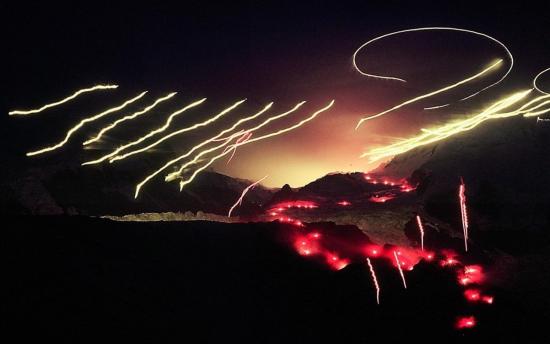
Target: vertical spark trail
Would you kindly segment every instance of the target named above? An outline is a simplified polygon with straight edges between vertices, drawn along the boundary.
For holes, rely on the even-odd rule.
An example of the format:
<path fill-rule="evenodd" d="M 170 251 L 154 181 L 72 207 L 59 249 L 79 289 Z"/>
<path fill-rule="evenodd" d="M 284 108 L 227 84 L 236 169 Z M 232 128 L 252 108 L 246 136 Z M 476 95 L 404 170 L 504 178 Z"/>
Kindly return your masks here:
<path fill-rule="evenodd" d="M 520 108 L 507 113 L 498 113 L 501 111 L 519 102 L 527 96 L 533 89 L 518 92 L 494 103 L 483 111 L 473 116 L 457 122 L 452 122 L 431 130 L 422 129 L 423 133 L 419 135 L 384 147 L 376 148 L 362 154 L 361 157 L 369 156 L 371 161 L 387 158 L 410 151 L 415 148 L 433 143 L 449 137 L 461 132 L 467 131 L 486 121 L 491 119 L 515 116 L 529 113 L 534 108 L 525 108 L 526 104 Z M 528 103 L 529 104 L 539 100 L 542 96 Z"/>
<path fill-rule="evenodd" d="M 376 275 L 372 264 L 369 258 L 367 258 L 367 263 L 369 267 L 371 275 L 376 291 L 376 296 L 377 304 L 380 304 L 379 296 L 380 294 L 380 289 Z"/>
<path fill-rule="evenodd" d="M 184 154 L 176 158 L 169 161 L 160 168 L 148 176 L 136 186 L 135 194 L 134 197 L 137 198 L 142 187 L 149 181 L 167 168 L 180 161 L 188 157 L 198 149 L 212 142 L 218 141 L 220 137 L 232 131 L 241 124 L 254 119 L 270 109 L 273 104 L 272 101 L 259 112 L 251 116 L 239 120 L 232 125 L 232 126 L 221 131 L 216 135 L 200 143 L 192 148 Z M 221 148 L 227 144 L 236 136 L 242 134 L 242 131 L 232 135 L 228 138 L 224 140 L 225 142 L 212 149 L 207 150 L 199 153 L 193 161 L 197 162 L 201 160 L 200 157 L 206 154 Z M 182 167 L 178 173 L 184 172 L 185 167 Z"/>
<path fill-rule="evenodd" d="M 449 27 L 422 27 L 420 28 L 407 29 L 389 33 L 373 38 L 362 45 L 355 51 L 352 57 L 352 63 L 355 69 L 362 75 L 375 78 L 389 80 L 393 80 L 402 82 L 406 82 L 406 80 L 395 77 L 370 74 L 363 71 L 359 68 L 356 61 L 358 53 L 367 46 L 379 40 L 392 36 L 399 35 L 405 33 L 425 31 L 451 31 L 472 34 L 487 39 L 497 44 L 502 47 L 510 61 L 510 66 L 506 72 L 499 80 L 472 94 L 461 99 L 464 100 L 472 97 L 500 83 L 508 76 L 512 69 L 514 64 L 514 59 L 508 48 L 500 41 L 486 34 L 472 30 Z"/>
<path fill-rule="evenodd" d="M 549 71 L 550 71 L 550 68 L 548 68 L 542 71 L 538 74 L 537 74 L 533 80 L 533 88 L 539 92 L 545 94 L 545 95 L 549 95 L 550 93 L 545 92 L 540 89 L 537 84 L 537 80 L 544 74 Z"/>
<path fill-rule="evenodd" d="M 173 118 L 182 113 L 190 109 L 203 103 L 207 99 L 205 98 L 200 99 L 200 100 L 193 102 L 171 114 L 166 121 L 164 125 L 133 141 L 121 146 L 112 152 L 106 155 L 95 160 L 86 162 L 81 165 L 88 165 L 100 163 L 116 155 L 127 148 L 134 146 L 157 134 L 162 132 L 167 129 L 170 125 Z"/>
<path fill-rule="evenodd" d="M 206 120 L 202 122 L 196 123 L 194 125 L 180 129 L 164 136 L 153 143 L 144 147 L 124 154 L 118 155 L 114 157 L 110 160 L 110 164 L 115 161 L 124 159 L 130 156 L 144 152 L 173 137 L 181 134 L 187 132 L 206 126 L 214 122 L 236 108 L 241 104 L 247 100 L 243 99 L 226 108 L 215 116 Z"/>
<path fill-rule="evenodd" d="M 232 212 L 236 207 L 241 205 L 244 197 L 247 193 L 248 191 L 252 189 L 258 184 L 268 177 L 268 175 L 265 176 L 259 180 L 251 184 L 243 190 L 242 194 L 241 195 L 234 205 L 231 207 L 228 213 L 228 217 L 231 217 Z"/>
<path fill-rule="evenodd" d="M 444 92 L 469 82 L 482 76 L 493 69 L 500 65 L 504 61 L 498 60 L 480 72 L 474 75 L 455 83 L 442 88 L 420 96 L 410 99 L 391 108 L 374 115 L 367 117 L 361 118 L 357 124 L 355 129 L 357 130 L 363 122 L 382 116 L 388 113 L 398 109 L 402 107 L 413 103 L 418 101 Z"/>
<path fill-rule="evenodd" d="M 310 116 L 294 125 L 268 134 L 263 135 L 239 144 L 239 146 L 256 142 L 261 140 L 280 135 L 298 128 L 310 121 L 314 119 L 321 113 L 331 108 L 334 103 L 333 99 L 328 105 L 321 109 L 315 112 Z M 212 163 L 221 158 L 229 153 L 229 151 L 211 158 L 209 162 L 198 169 L 191 175 L 188 179 L 180 181 L 180 191 L 183 190 L 183 187 L 193 181 L 196 176 L 201 172 L 210 166 Z"/>
<path fill-rule="evenodd" d="M 403 284 L 405 289 L 407 289 L 406 281 L 405 278 L 404 273 L 401 266 L 401 263 L 397 255 L 396 251 L 393 252 L 395 258 L 397 267 L 401 276 Z"/>
<path fill-rule="evenodd" d="M 37 109 L 31 110 L 16 110 L 9 112 L 9 115 L 28 115 L 38 113 L 50 108 L 60 105 L 78 97 L 81 94 L 98 90 L 114 89 L 118 88 L 118 85 L 98 85 L 91 87 L 82 89 L 77 91 L 71 95 L 59 101 L 53 103 L 47 104 Z"/>
<path fill-rule="evenodd" d="M 463 180 L 461 176 L 461 183 L 459 187 L 459 198 L 461 214 L 463 230 L 464 241 L 465 249 L 466 253 L 468 250 L 468 218 L 466 205 L 465 186 L 465 185 Z"/>
<path fill-rule="evenodd" d="M 85 125 L 85 124 L 96 120 L 113 112 L 120 110 L 144 96 L 148 92 L 146 91 L 116 107 L 111 108 L 96 115 L 86 118 L 82 120 L 76 125 L 68 131 L 64 139 L 58 143 L 52 146 L 48 147 L 35 151 L 26 153 L 27 156 L 32 156 L 55 150 L 63 146 L 75 132 Z"/>
<path fill-rule="evenodd" d="M 416 218 L 416 222 L 417 220 L 418 227 L 420 234 L 421 246 L 421 250 L 424 251 L 424 230 L 422 222 L 420 216 L 417 215 Z"/>
<path fill-rule="evenodd" d="M 100 130 L 98 134 L 94 137 L 84 142 L 83 145 L 87 145 L 94 142 L 99 141 L 104 134 L 110 130 L 116 127 L 117 125 L 126 121 L 132 120 L 146 113 L 155 107 L 160 103 L 173 97 L 178 92 L 173 92 L 158 99 L 152 104 L 146 107 L 140 111 L 136 112 L 131 115 L 125 116 L 115 121 L 109 125 Z"/>

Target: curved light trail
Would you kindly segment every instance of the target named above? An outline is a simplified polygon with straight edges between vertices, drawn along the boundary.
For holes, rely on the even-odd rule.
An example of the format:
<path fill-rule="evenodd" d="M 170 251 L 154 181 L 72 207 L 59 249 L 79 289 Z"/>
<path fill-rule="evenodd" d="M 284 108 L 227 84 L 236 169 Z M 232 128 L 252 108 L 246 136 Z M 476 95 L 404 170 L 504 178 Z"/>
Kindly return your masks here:
<path fill-rule="evenodd" d="M 203 103 L 207 99 L 205 98 L 200 99 L 200 100 L 193 102 L 171 114 L 166 121 L 164 125 L 135 140 L 124 145 L 118 148 L 112 152 L 104 156 L 92 161 L 85 162 L 81 165 L 86 165 L 97 164 L 102 162 L 115 156 L 119 153 L 127 148 L 134 146 L 157 134 L 162 132 L 167 129 L 170 125 L 173 118 L 182 113 L 190 109 Z"/>
<path fill-rule="evenodd" d="M 116 107 L 111 108 L 96 115 L 86 118 L 82 120 L 76 125 L 67 132 L 65 138 L 57 144 L 39 150 L 26 153 L 27 156 L 33 156 L 55 150 L 61 147 L 68 142 L 69 138 L 77 131 L 87 123 L 94 121 L 109 114 L 117 111 L 122 109 L 128 105 L 136 101 L 145 95 L 148 92 L 146 91 Z"/>
<path fill-rule="evenodd" d="M 236 207 L 241 205 L 244 197 L 248 192 L 249 191 L 268 177 L 268 175 L 265 176 L 259 180 L 251 184 L 244 189 L 239 198 L 235 203 L 229 210 L 228 213 L 228 217 L 231 217 L 231 215 L 233 211 Z"/>
<path fill-rule="evenodd" d="M 158 104 L 171 98 L 178 93 L 176 91 L 158 99 L 152 104 L 146 107 L 142 110 L 134 113 L 130 115 L 125 116 L 115 121 L 109 125 L 100 130 L 98 134 L 94 137 L 84 142 L 83 145 L 87 145 L 99 141 L 104 134 L 114 128 L 121 123 L 127 121 L 132 120 L 146 113 L 158 105 Z"/>
<path fill-rule="evenodd" d="M 29 115 L 39 113 L 45 110 L 65 103 L 75 98 L 84 93 L 92 92 L 97 90 L 101 90 L 114 89 L 118 88 L 118 85 L 98 85 L 91 87 L 82 89 L 77 91 L 71 95 L 59 101 L 53 103 L 47 104 L 37 109 L 31 110 L 15 110 L 8 113 L 10 115 Z"/>
<path fill-rule="evenodd" d="M 178 130 L 164 136 L 151 144 L 139 149 L 125 153 L 125 154 L 118 155 L 110 159 L 110 164 L 118 160 L 121 160 L 126 158 L 146 151 L 171 138 L 178 135 L 206 126 L 214 122 L 236 108 L 241 104 L 247 100 L 245 99 L 237 102 L 222 111 L 215 116 L 206 120 L 184 128 Z"/>

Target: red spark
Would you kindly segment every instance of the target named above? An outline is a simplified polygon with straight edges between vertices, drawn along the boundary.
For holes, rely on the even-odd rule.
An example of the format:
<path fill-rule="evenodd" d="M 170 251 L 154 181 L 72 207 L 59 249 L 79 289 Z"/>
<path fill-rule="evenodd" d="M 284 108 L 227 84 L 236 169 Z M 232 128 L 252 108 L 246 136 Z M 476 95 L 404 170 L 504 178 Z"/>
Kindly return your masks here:
<path fill-rule="evenodd" d="M 470 265 L 464 267 L 463 271 L 459 272 L 458 277 L 460 284 L 465 285 L 474 284 L 478 284 L 482 282 L 484 278 L 483 271 L 482 267 L 478 265 Z"/>
<path fill-rule="evenodd" d="M 472 302 L 476 302 L 480 300 L 481 296 L 480 291 L 476 289 L 467 289 L 466 291 L 465 289 L 464 295 L 467 300 Z"/>
<path fill-rule="evenodd" d="M 382 254 L 383 250 L 380 246 L 374 245 L 370 245 L 366 247 L 366 253 L 371 257 L 378 257 Z"/>
<path fill-rule="evenodd" d="M 461 183 L 459 187 L 459 197 L 461 214 L 463 230 L 464 241 L 465 249 L 466 253 L 468 250 L 468 219 L 466 203 L 465 189 L 465 185 L 463 180 L 461 176 Z"/>
<path fill-rule="evenodd" d="M 371 275 L 376 291 L 376 296 L 377 304 L 380 304 L 379 296 L 380 294 L 380 289 L 376 275 L 372 264 L 369 258 L 367 258 L 367 263 L 369 267 Z"/>
<path fill-rule="evenodd" d="M 494 297 L 492 296 L 484 295 L 483 297 L 482 295 L 481 301 L 487 304 L 492 304 L 494 300 Z"/>
<path fill-rule="evenodd" d="M 375 195 L 371 197 L 370 196 L 369 201 L 377 203 L 385 203 L 385 202 L 394 198 L 396 197 L 390 196 L 379 196 Z"/>
<path fill-rule="evenodd" d="M 456 328 L 459 329 L 471 328 L 475 326 L 476 324 L 476 320 L 474 316 L 464 316 L 458 318 L 456 324 Z"/>
<path fill-rule="evenodd" d="M 341 206 L 348 206 L 352 204 L 348 201 L 344 200 L 337 203 L 337 204 Z"/>

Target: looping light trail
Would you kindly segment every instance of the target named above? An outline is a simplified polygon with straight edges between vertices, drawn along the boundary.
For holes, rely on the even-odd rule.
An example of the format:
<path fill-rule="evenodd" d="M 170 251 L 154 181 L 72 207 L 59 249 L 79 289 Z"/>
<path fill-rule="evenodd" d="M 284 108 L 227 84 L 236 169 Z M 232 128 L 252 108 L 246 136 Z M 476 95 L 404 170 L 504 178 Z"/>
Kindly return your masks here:
<path fill-rule="evenodd" d="M 543 91 L 538 87 L 537 82 L 538 80 L 541 76 L 549 71 L 550 71 L 550 68 L 548 68 L 542 71 L 538 74 L 537 74 L 533 80 L 533 88 L 539 92 L 544 94 L 549 95 L 550 93 Z"/>
<path fill-rule="evenodd" d="M 228 217 L 231 217 L 231 215 L 233 211 L 236 207 L 241 205 L 244 197 L 248 192 L 250 190 L 260 183 L 268 177 L 268 175 L 265 176 L 259 180 L 251 184 L 243 190 L 242 194 L 241 195 L 234 205 L 231 207 L 228 213 Z"/>
<path fill-rule="evenodd" d="M 112 152 L 106 155 L 95 160 L 86 162 L 81 165 L 86 165 L 97 164 L 102 162 L 115 156 L 119 153 L 127 148 L 134 146 L 157 134 L 162 132 L 167 129 L 170 125 L 173 118 L 182 113 L 190 109 L 203 103 L 207 99 L 205 98 L 200 99 L 200 100 L 193 102 L 171 114 L 166 121 L 164 125 L 135 140 L 124 145 L 118 148 Z"/>
<path fill-rule="evenodd" d="M 352 62 L 355 69 L 361 74 L 365 76 L 381 79 L 398 81 L 403 82 L 407 81 L 398 77 L 378 75 L 365 72 L 358 67 L 357 62 L 357 55 L 362 49 L 375 42 L 391 36 L 399 35 L 405 33 L 428 31 L 448 31 L 461 32 L 476 35 L 492 41 L 502 47 L 510 61 L 510 65 L 507 71 L 500 79 L 486 87 L 460 100 L 464 100 L 476 95 L 498 84 L 504 80 L 512 70 L 514 62 L 513 56 L 507 47 L 500 41 L 486 34 L 472 30 L 450 27 L 422 27 L 418 28 L 406 29 L 385 34 L 374 38 L 361 45 L 354 53 L 352 57 Z"/>
<path fill-rule="evenodd" d="M 94 121 L 109 114 L 117 111 L 122 109 L 128 105 L 136 101 L 144 96 L 148 92 L 146 91 L 116 107 L 106 110 L 96 115 L 86 118 L 82 120 L 76 125 L 68 131 L 64 139 L 58 143 L 52 146 L 47 147 L 36 151 L 26 153 L 27 156 L 32 156 L 55 150 L 63 146 L 69 139 L 73 134 L 87 123 Z"/>
<path fill-rule="evenodd" d="M 388 113 L 398 109 L 402 107 L 413 103 L 418 101 L 435 95 L 449 90 L 457 87 L 473 80 L 482 76 L 495 68 L 501 64 L 504 60 L 499 59 L 488 67 L 484 69 L 480 72 L 467 78 L 455 83 L 434 91 L 408 100 L 391 108 L 374 115 L 367 117 L 361 118 L 358 122 L 355 129 L 357 130 L 363 122 L 382 116 Z M 438 108 L 437 106 L 433 108 Z"/>
<path fill-rule="evenodd" d="M 118 88 L 118 85 L 98 85 L 91 87 L 82 89 L 77 91 L 71 95 L 59 101 L 53 103 L 47 104 L 37 109 L 31 110 L 16 110 L 9 112 L 9 115 L 29 115 L 38 113 L 50 108 L 63 104 L 75 98 L 84 93 L 92 92 L 97 90 L 101 90 L 114 89 Z"/>
<path fill-rule="evenodd" d="M 375 271 L 371 262 L 369 258 L 367 257 L 366 259 L 368 264 L 373 282 L 374 285 L 376 290 L 376 298 L 377 304 L 380 304 L 380 289 L 376 275 Z"/>
<path fill-rule="evenodd" d="M 109 161 L 112 163 L 118 160 L 121 160 L 126 158 L 146 151 L 173 137 L 208 125 L 214 122 L 236 108 L 241 104 L 246 101 L 246 98 L 235 103 L 222 111 L 215 116 L 206 120 L 173 132 L 142 148 L 123 154 L 114 157 Z"/>
<path fill-rule="evenodd" d="M 399 259 L 396 251 L 394 251 L 393 254 L 395 258 L 396 264 L 402 280 L 404 288 L 407 289 L 406 281 L 405 278 L 404 273 L 401 266 L 401 263 Z"/>
<path fill-rule="evenodd" d="M 100 130 L 100 131 L 95 137 L 88 140 L 83 143 L 83 145 L 87 145 L 100 140 L 103 135 L 107 132 L 116 127 L 117 125 L 126 121 L 132 120 L 146 113 L 158 105 L 158 104 L 171 98 L 178 93 L 176 91 L 158 99 L 152 104 L 146 107 L 140 111 L 134 113 L 130 115 L 125 116 L 115 121 L 109 125 Z"/>
<path fill-rule="evenodd" d="M 259 141 L 265 139 L 280 135 L 298 128 L 310 121 L 314 119 L 320 114 L 325 111 L 326 111 L 332 107 L 334 103 L 333 99 L 328 105 L 319 110 L 315 112 L 310 116 L 294 125 L 268 134 L 263 135 L 239 144 L 238 146 L 244 145 Z M 221 158 L 229 153 L 229 151 L 218 155 L 210 159 L 210 161 L 195 171 L 188 179 L 180 181 L 180 191 L 183 190 L 183 187 L 193 181 L 196 176 L 205 169 L 209 167 L 212 163 Z"/>

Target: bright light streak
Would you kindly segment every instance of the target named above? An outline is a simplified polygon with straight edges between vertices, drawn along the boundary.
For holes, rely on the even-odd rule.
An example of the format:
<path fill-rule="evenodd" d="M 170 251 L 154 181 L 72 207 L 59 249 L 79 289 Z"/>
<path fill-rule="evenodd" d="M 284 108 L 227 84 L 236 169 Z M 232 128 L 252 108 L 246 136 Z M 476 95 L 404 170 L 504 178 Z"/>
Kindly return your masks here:
<path fill-rule="evenodd" d="M 239 143 L 248 141 L 252 136 L 253 132 L 249 132 L 242 135 L 236 142 L 236 144 L 240 144 Z M 228 147 L 226 147 L 232 150 L 232 153 L 226 164 L 229 164 L 233 158 L 236 152 L 237 148 L 236 146 L 232 148 Z"/>
<path fill-rule="evenodd" d="M 86 162 L 81 165 L 86 165 L 97 164 L 102 162 L 115 156 L 120 152 L 126 149 L 126 148 L 134 146 L 157 134 L 162 132 L 168 128 L 173 118 L 178 115 L 194 107 L 199 105 L 207 99 L 205 98 L 194 102 L 178 110 L 170 115 L 166 121 L 164 125 L 133 141 L 122 146 L 118 148 L 112 152 L 102 157 L 95 160 Z"/>
<path fill-rule="evenodd" d="M 514 94 L 496 102 L 480 113 L 476 115 L 457 122 L 452 122 L 431 130 L 422 129 L 423 133 L 417 136 L 386 146 L 372 149 L 362 154 L 361 157 L 369 156 L 371 161 L 387 158 L 410 151 L 415 148 L 433 143 L 444 139 L 459 133 L 470 130 L 485 121 L 496 118 L 501 118 L 515 116 L 529 113 L 530 109 L 522 108 L 506 113 L 498 113 L 501 111 L 517 103 L 526 97 L 533 90 L 530 89 L 514 93 Z"/>
<path fill-rule="evenodd" d="M 165 179 L 165 181 L 170 181 L 175 179 L 179 177 L 183 170 L 189 166 L 196 163 L 200 157 L 204 155 L 212 152 L 228 144 L 234 137 L 233 135 L 230 140 L 228 140 L 223 144 L 217 147 L 201 152 L 195 156 L 193 160 L 181 166 L 179 170 L 168 175 Z M 263 122 L 258 125 L 254 127 L 242 130 L 242 132 L 252 132 L 261 128 L 273 121 L 279 119 L 288 115 L 294 112 L 300 108 L 306 101 L 302 101 L 297 104 L 290 110 L 278 115 L 270 117 Z"/>
<path fill-rule="evenodd" d="M 246 101 L 246 98 L 235 103 L 222 111 L 215 116 L 206 120 L 202 122 L 196 123 L 194 125 L 180 129 L 164 136 L 153 143 L 149 145 L 139 149 L 120 155 L 114 157 L 110 160 L 110 164 L 115 161 L 124 159 L 130 156 L 144 152 L 173 137 L 181 134 L 187 132 L 194 130 L 198 128 L 206 126 L 214 122 L 228 113 L 233 110 L 241 104 Z"/>
<path fill-rule="evenodd" d="M 261 136 L 255 138 L 239 144 L 240 146 L 276 136 L 280 135 L 298 128 L 310 121 L 314 119 L 320 114 L 325 111 L 331 108 L 334 103 L 333 99 L 328 105 L 321 109 L 313 113 L 312 115 L 305 119 L 292 126 Z M 193 181 L 196 176 L 205 169 L 209 167 L 215 161 L 229 153 L 229 151 L 211 158 L 209 162 L 198 169 L 191 175 L 188 179 L 180 181 L 180 192 L 183 188 L 183 187 Z"/>
<path fill-rule="evenodd" d="M 463 179 L 461 177 L 461 183 L 459 187 L 459 198 L 460 206 L 463 231 L 465 250 L 467 253 L 468 249 L 468 219 L 466 203 L 465 186 Z"/>
<path fill-rule="evenodd" d="M 407 289 L 406 281 L 405 278 L 403 270 L 402 271 L 401 263 L 395 250 L 393 253 L 393 254 L 395 258 L 397 267 L 399 272 L 402 279 L 403 284 L 405 289 Z"/>
<path fill-rule="evenodd" d="M 504 80 L 512 70 L 514 62 L 513 56 L 507 47 L 500 41 L 486 34 L 472 30 L 449 27 L 422 27 L 420 28 L 407 29 L 389 33 L 374 38 L 361 45 L 354 53 L 352 59 L 353 67 L 361 74 L 370 77 L 388 80 L 394 80 L 402 82 L 406 82 L 406 80 L 397 77 L 377 75 L 364 72 L 357 66 L 356 59 L 359 52 L 367 46 L 379 40 L 389 37 L 405 33 L 425 31 L 450 31 L 461 32 L 476 35 L 487 39 L 501 46 L 504 50 L 510 61 L 510 65 L 507 71 L 500 79 L 486 87 L 460 100 L 464 100 L 476 95 L 498 84 Z"/>
<path fill-rule="evenodd" d="M 100 130 L 100 131 L 95 137 L 88 140 L 83 143 L 83 145 L 87 145 L 94 142 L 99 141 L 104 134 L 110 130 L 114 128 L 119 124 L 129 120 L 132 120 L 146 113 L 155 107 L 160 103 L 173 97 L 178 92 L 173 92 L 161 98 L 157 99 L 154 103 L 149 106 L 145 107 L 144 109 L 134 113 L 130 115 L 125 116 L 115 121 L 109 125 Z"/>
<path fill-rule="evenodd" d="M 417 215 L 416 218 L 416 222 L 417 220 L 418 227 L 420 234 L 421 246 L 421 250 L 424 251 L 424 229 L 420 216 Z"/>
<path fill-rule="evenodd" d="M 68 142 L 69 138 L 77 131 L 87 123 L 94 121 L 111 113 L 120 110 L 144 96 L 148 92 L 146 91 L 116 107 L 112 108 L 90 117 L 86 118 L 82 120 L 76 125 L 67 132 L 65 138 L 57 144 L 35 151 L 26 153 L 27 156 L 32 156 L 55 150 L 61 147 Z"/>
<path fill-rule="evenodd" d="M 59 101 L 53 103 L 47 104 L 37 109 L 31 110 L 16 110 L 9 112 L 9 115 L 26 115 L 35 114 L 43 111 L 50 108 L 60 105 L 78 97 L 81 94 L 98 90 L 114 89 L 118 88 L 118 85 L 97 85 L 92 87 L 82 89 L 77 91 L 71 95 Z"/>
<path fill-rule="evenodd" d="M 456 83 L 449 85 L 445 87 L 431 92 L 408 100 L 391 108 L 374 115 L 360 119 L 355 128 L 357 130 L 363 122 L 382 116 L 388 113 L 410 104 L 426 98 L 430 97 L 457 87 L 480 77 L 487 73 L 501 64 L 503 61 L 499 59 L 494 63 L 480 72 L 474 75 L 460 81 Z"/>
<path fill-rule="evenodd" d="M 537 84 L 537 81 L 539 78 L 540 77 L 547 72 L 550 71 L 550 68 L 548 68 L 542 71 L 538 74 L 537 74 L 533 80 L 533 88 L 537 90 L 539 92 L 544 94 L 549 95 L 550 93 L 545 92 L 540 89 Z"/>
<path fill-rule="evenodd" d="M 258 117 L 270 109 L 274 102 L 271 102 L 259 112 L 251 116 L 239 120 L 232 125 L 232 126 L 221 131 L 216 135 L 204 141 L 193 147 L 183 155 L 169 161 L 160 168 L 148 176 L 136 186 L 135 199 L 139 195 L 140 189 L 150 180 L 167 168 L 180 161 L 190 156 L 193 152 L 206 145 L 217 140 L 224 135 L 232 131 L 241 124 L 254 119 Z M 193 163 L 199 163 L 201 157 L 211 152 L 221 148 L 228 144 L 231 139 L 243 132 L 241 131 L 224 140 L 225 142 L 216 147 L 201 152 L 193 159 Z M 176 173 L 174 176 L 176 176 L 184 171 L 187 166 L 182 166 Z"/>
<path fill-rule="evenodd" d="M 258 184 L 264 180 L 269 176 L 267 175 L 265 176 L 259 180 L 251 184 L 243 190 L 242 194 L 241 195 L 234 205 L 231 207 L 228 213 L 228 217 L 231 217 L 232 212 L 236 207 L 241 205 L 244 197 L 247 193 L 248 191 L 252 189 Z"/>
<path fill-rule="evenodd" d="M 380 301 L 379 297 L 380 293 L 380 289 L 373 265 L 372 266 L 371 262 L 369 258 L 367 258 L 367 263 L 369 267 L 371 275 L 376 291 L 376 296 L 377 304 L 380 304 Z"/>

